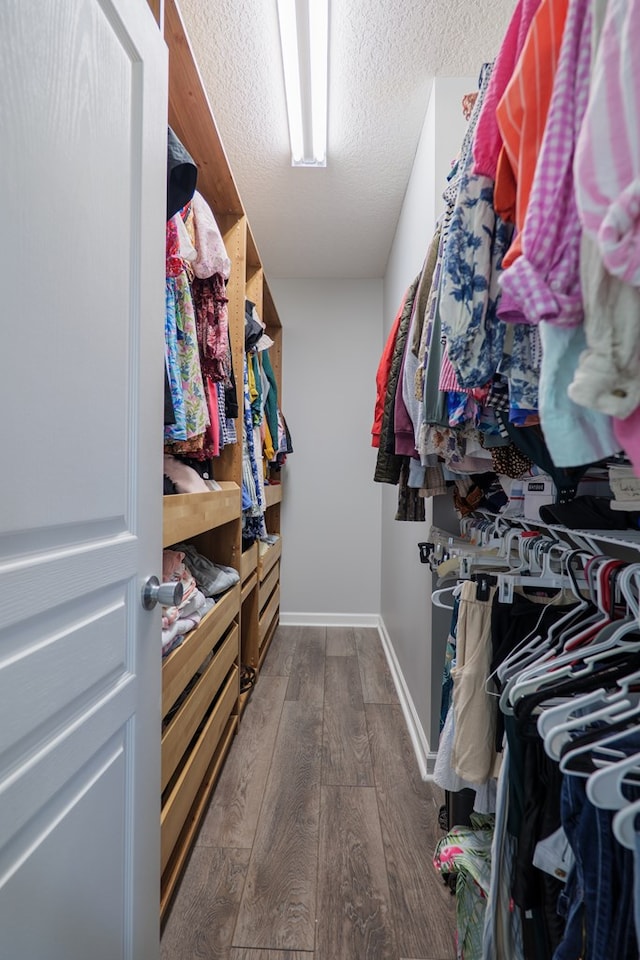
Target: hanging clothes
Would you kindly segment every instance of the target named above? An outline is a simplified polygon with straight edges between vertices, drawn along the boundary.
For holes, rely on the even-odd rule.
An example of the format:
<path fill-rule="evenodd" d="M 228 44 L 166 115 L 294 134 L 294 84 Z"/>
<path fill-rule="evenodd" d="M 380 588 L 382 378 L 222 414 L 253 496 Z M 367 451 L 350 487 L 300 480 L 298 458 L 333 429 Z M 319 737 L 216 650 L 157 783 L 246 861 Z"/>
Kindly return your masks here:
<path fill-rule="evenodd" d="M 532 21 L 540 4 L 540 0 L 519 0 L 513 13 L 495 62 L 473 138 L 473 173 L 495 180 L 497 167 L 503 144 L 503 135 L 497 119 L 497 109 L 505 90 L 511 81 L 529 33 Z"/>
<path fill-rule="evenodd" d="M 570 327 L 582 322 L 583 314 L 579 275 L 580 227 L 573 185 L 573 162 L 575 146 L 587 105 L 590 72 L 591 8 L 587 0 L 570 0 L 551 100 L 522 234 L 522 254 L 502 275 L 500 283 L 511 313 L 518 311 L 524 322 L 537 323 L 543 320 Z"/>

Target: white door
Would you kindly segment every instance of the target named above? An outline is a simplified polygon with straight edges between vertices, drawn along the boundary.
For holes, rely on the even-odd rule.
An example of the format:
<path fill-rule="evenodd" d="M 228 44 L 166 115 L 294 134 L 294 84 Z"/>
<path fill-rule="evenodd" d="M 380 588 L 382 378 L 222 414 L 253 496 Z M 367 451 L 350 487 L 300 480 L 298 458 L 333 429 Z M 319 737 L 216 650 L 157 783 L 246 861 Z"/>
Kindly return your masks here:
<path fill-rule="evenodd" d="M 145 0 L 0 0 L 0 622 L 0 959 L 14 960 L 152 960 L 158 954 L 160 662 L 159 612 L 144 612 L 139 597 L 144 577 L 160 573 L 166 119 L 166 50 Z"/>

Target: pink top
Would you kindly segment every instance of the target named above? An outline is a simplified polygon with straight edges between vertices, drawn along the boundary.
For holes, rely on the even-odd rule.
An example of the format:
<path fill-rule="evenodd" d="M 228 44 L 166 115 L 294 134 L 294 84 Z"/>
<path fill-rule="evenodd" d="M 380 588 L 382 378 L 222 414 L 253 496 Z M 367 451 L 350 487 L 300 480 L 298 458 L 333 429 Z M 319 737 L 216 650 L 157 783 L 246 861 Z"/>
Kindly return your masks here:
<path fill-rule="evenodd" d="M 496 109 L 510 81 L 527 36 L 532 21 L 541 0 L 519 0 L 511 19 L 495 63 L 478 120 L 473 143 L 473 173 L 495 179 L 498 158 L 502 145 L 502 139 L 496 117 Z"/>
<path fill-rule="evenodd" d="M 498 313 L 519 311 L 523 322 L 537 323 L 544 320 L 562 326 L 575 326 L 584 320 L 579 270 L 581 227 L 575 200 L 573 170 L 575 146 L 586 109 L 589 91 L 591 59 L 591 5 L 589 0 L 570 0 L 551 103 L 522 233 L 522 256 L 502 273 L 501 282 L 503 293 Z"/>
<path fill-rule="evenodd" d="M 638 53 L 638 40 L 640 36 L 640 0 L 609 0 L 592 76 L 591 90 L 586 115 L 577 144 L 575 162 L 576 193 L 579 214 L 586 231 L 597 240 L 604 264 L 611 274 L 634 286 L 640 286 L 640 57 Z"/>

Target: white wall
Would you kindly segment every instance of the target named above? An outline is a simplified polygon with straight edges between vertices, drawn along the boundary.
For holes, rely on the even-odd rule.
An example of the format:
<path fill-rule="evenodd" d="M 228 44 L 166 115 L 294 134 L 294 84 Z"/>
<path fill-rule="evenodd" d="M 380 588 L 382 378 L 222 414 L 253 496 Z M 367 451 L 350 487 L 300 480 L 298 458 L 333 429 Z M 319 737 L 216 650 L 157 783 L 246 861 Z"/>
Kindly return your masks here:
<path fill-rule="evenodd" d="M 375 373 L 382 348 L 382 280 L 300 280 L 274 279 L 269 281 L 283 326 L 283 409 L 292 433 L 294 451 L 284 469 L 284 499 L 282 511 L 283 556 L 281 574 L 281 622 L 376 624 L 380 609 L 381 556 L 380 487 L 372 482 L 376 454 L 370 444 L 375 396 Z"/>
<path fill-rule="evenodd" d="M 437 636 L 438 654 L 432 657 L 430 582 L 426 567 L 419 563 L 417 543 L 425 539 L 431 522 L 431 501 L 427 501 L 427 521 L 423 523 L 394 521 L 398 488 L 385 486 L 382 498 L 382 544 L 381 617 L 407 691 L 414 722 L 414 744 L 421 746 L 426 766 L 428 754 L 436 749 L 438 700 L 435 694 L 439 687 L 442 665 L 439 652 L 446 637 Z M 421 268 L 433 233 L 436 218 L 443 208 L 442 193 L 450 166 L 460 147 L 466 125 L 461 108 L 461 97 L 477 88 L 477 77 L 435 79 L 417 152 L 384 278 L 384 322 L 386 339 L 404 292 Z"/>

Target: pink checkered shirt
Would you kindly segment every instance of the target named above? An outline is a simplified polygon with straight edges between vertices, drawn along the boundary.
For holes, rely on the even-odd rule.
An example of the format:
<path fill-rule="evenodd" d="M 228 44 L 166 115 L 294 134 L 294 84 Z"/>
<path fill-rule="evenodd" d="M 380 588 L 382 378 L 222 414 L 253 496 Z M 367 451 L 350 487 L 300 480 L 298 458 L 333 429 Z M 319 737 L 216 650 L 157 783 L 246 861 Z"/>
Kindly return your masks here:
<path fill-rule="evenodd" d="M 501 275 L 502 294 L 501 309 L 519 310 L 525 322 L 536 323 L 544 320 L 561 326 L 573 326 L 583 322 L 583 308 L 579 273 L 581 228 L 575 200 L 573 170 L 575 146 L 585 113 L 588 99 L 591 61 L 591 0 L 570 0 L 552 98 L 522 235 L 522 256 Z"/>

